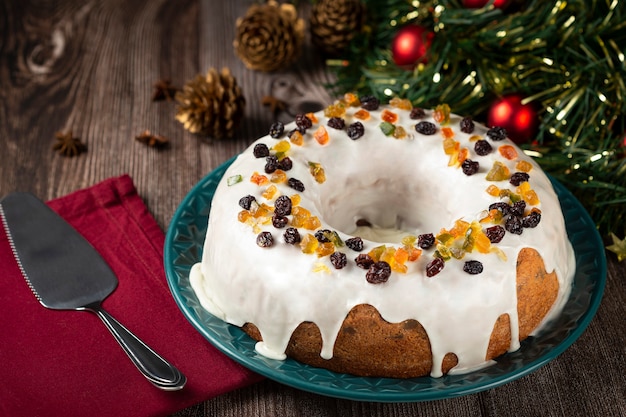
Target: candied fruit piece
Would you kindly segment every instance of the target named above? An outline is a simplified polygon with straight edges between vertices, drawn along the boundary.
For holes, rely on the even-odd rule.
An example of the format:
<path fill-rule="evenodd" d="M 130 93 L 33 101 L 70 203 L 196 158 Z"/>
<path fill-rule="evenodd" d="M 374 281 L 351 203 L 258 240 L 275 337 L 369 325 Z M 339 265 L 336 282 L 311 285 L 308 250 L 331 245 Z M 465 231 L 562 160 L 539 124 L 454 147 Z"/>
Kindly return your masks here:
<path fill-rule="evenodd" d="M 514 160 L 518 157 L 518 153 L 516 149 L 511 145 L 503 145 L 498 148 L 499 153 L 508 160 Z"/>
<path fill-rule="evenodd" d="M 300 204 L 301 200 L 301 196 L 299 194 L 295 194 L 291 196 L 292 204 L 293 206 L 297 206 Z"/>
<path fill-rule="evenodd" d="M 535 191 L 531 189 L 529 182 L 524 182 L 518 187 L 517 187 L 516 191 L 527 204 L 532 205 L 537 205 L 540 201 Z"/>
<path fill-rule="evenodd" d="M 396 127 L 393 133 L 393 137 L 397 139 L 402 139 L 406 137 L 407 136 L 407 132 L 406 131 L 402 126 L 396 126 Z"/>
<path fill-rule="evenodd" d="M 304 138 L 302 134 L 298 130 L 294 130 L 292 134 L 289 137 L 290 142 L 297 146 L 301 146 L 304 142 Z"/>
<path fill-rule="evenodd" d="M 486 192 L 490 195 L 495 197 L 500 195 L 500 189 L 496 186 L 492 184 L 487 187 Z"/>
<path fill-rule="evenodd" d="M 312 216 L 307 218 L 304 222 L 303 227 L 308 230 L 314 230 L 318 229 L 321 225 L 321 223 L 318 217 L 316 216 Z"/>
<path fill-rule="evenodd" d="M 253 205 L 251 209 L 251 212 L 255 218 L 259 219 L 258 218 L 270 216 L 272 213 L 272 207 L 271 207 L 264 203 L 261 204 Z"/>
<path fill-rule="evenodd" d="M 409 252 L 407 249 L 403 248 L 398 248 L 395 250 L 394 257 L 396 261 L 397 262 L 403 264 L 407 262 L 409 258 Z"/>
<path fill-rule="evenodd" d="M 422 250 L 419 249 L 414 247 L 411 247 L 407 249 L 408 253 L 408 261 L 409 261 L 413 262 L 418 260 L 420 257 L 422 253 Z"/>
<path fill-rule="evenodd" d="M 381 245 L 372 249 L 368 254 L 375 262 L 379 261 L 382 255 L 385 251 L 386 250 L 386 246 L 385 245 Z"/>
<path fill-rule="evenodd" d="M 324 183 L 326 180 L 325 172 L 324 169 L 320 163 L 314 162 L 310 162 L 309 160 L 308 164 L 309 166 L 309 170 L 312 176 L 313 176 L 317 183 Z"/>
<path fill-rule="evenodd" d="M 494 208 L 489 210 L 487 215 L 479 221 L 482 223 L 499 223 L 501 220 L 503 215 L 501 211 L 497 209 Z"/>
<path fill-rule="evenodd" d="M 449 233 L 451 234 L 453 238 L 457 238 L 465 235 L 468 230 L 470 227 L 470 223 L 467 222 L 460 219 L 456 220 L 454 226 L 450 229 Z"/>
<path fill-rule="evenodd" d="M 389 101 L 389 105 L 392 107 L 398 108 L 404 110 L 412 110 L 413 107 L 411 101 L 407 99 L 402 99 L 398 97 L 394 97 Z"/>
<path fill-rule="evenodd" d="M 447 155 L 452 155 L 456 153 L 457 153 L 460 148 L 460 143 L 451 138 L 447 138 L 443 140 L 443 144 L 444 152 Z"/>
<path fill-rule="evenodd" d="M 350 93 L 345 93 L 343 97 L 343 102 L 349 106 L 355 107 L 360 105 L 360 102 L 358 96 L 357 96 L 353 93 L 348 92 Z"/>
<path fill-rule="evenodd" d="M 277 184 L 286 182 L 287 180 L 287 176 L 285 172 L 282 170 L 278 169 L 273 173 L 272 173 L 270 177 L 270 181 L 273 183 L 277 183 Z"/>
<path fill-rule="evenodd" d="M 445 245 L 441 244 L 436 244 L 436 249 L 435 256 L 437 256 L 443 259 L 444 260 L 449 260 L 452 256 L 452 255 L 449 248 Z"/>
<path fill-rule="evenodd" d="M 321 262 L 316 262 L 313 267 L 312 270 L 312 271 L 316 273 L 321 272 L 329 274 L 332 272 L 328 266 Z"/>
<path fill-rule="evenodd" d="M 527 173 L 531 171 L 533 166 L 532 165 L 530 162 L 523 160 L 521 160 L 517 162 L 516 167 L 517 170 L 522 172 L 526 172 Z"/>
<path fill-rule="evenodd" d="M 335 117 L 340 118 L 344 116 L 346 111 L 344 104 L 337 102 L 339 103 L 332 104 L 327 107 L 324 110 L 324 115 L 329 118 L 331 118 Z"/>
<path fill-rule="evenodd" d="M 357 119 L 365 121 L 370 119 L 370 114 L 367 110 L 361 109 L 354 113 L 354 117 Z"/>
<path fill-rule="evenodd" d="M 291 146 L 289 141 L 285 140 L 281 140 L 275 145 L 271 148 L 271 149 L 277 153 L 281 154 L 285 154 L 286 153 L 290 150 Z"/>
<path fill-rule="evenodd" d="M 318 257 L 322 257 L 330 255 L 335 252 L 335 245 L 331 242 L 323 242 L 325 243 L 320 243 L 317 247 L 315 251 Z"/>
<path fill-rule="evenodd" d="M 320 125 L 318 128 L 314 133 L 314 137 L 316 140 L 320 145 L 324 145 L 328 143 L 329 141 L 329 136 L 327 131 L 323 125 Z"/>
<path fill-rule="evenodd" d="M 306 112 L 306 117 L 310 119 L 313 124 L 319 123 L 318 122 L 318 120 L 315 114 L 311 112 L 307 113 Z"/>
<path fill-rule="evenodd" d="M 476 142 L 483 139 L 483 137 L 479 135 L 473 135 L 469 137 L 468 141 L 471 142 Z"/>
<path fill-rule="evenodd" d="M 442 136 L 446 139 L 453 138 L 455 135 L 453 130 L 449 127 L 443 127 L 441 130 L 441 132 Z"/>
<path fill-rule="evenodd" d="M 389 122 L 384 121 L 380 123 L 379 127 L 383 133 L 384 135 L 388 136 L 393 134 L 395 130 L 395 125 Z"/>
<path fill-rule="evenodd" d="M 461 148 L 459 151 L 457 159 L 459 164 L 463 164 L 467 159 L 469 154 L 469 150 L 466 148 Z"/>
<path fill-rule="evenodd" d="M 391 268 L 388 263 L 383 261 L 379 261 L 370 266 L 366 275 L 366 279 L 368 283 L 374 284 L 378 284 L 386 282 L 389 278 L 391 274 Z"/>
<path fill-rule="evenodd" d="M 302 237 L 300 242 L 299 243 L 301 249 L 303 253 L 307 254 L 311 254 L 315 253 L 319 244 L 318 240 L 316 239 L 314 235 L 313 235 L 309 233 Z"/>
<path fill-rule="evenodd" d="M 258 173 L 259 172 L 254 172 L 251 177 L 250 181 L 254 183 L 259 186 L 267 184 L 269 180 L 266 176 Z"/>
<path fill-rule="evenodd" d="M 445 125 L 449 123 L 450 119 L 450 108 L 448 104 L 441 104 L 437 106 L 433 112 L 433 118 L 435 121 L 441 125 Z"/>
<path fill-rule="evenodd" d="M 401 241 L 402 244 L 406 247 L 413 247 L 417 241 L 417 237 L 413 235 L 408 235 L 404 237 L 403 237 Z"/>
<path fill-rule="evenodd" d="M 493 165 L 489 172 L 487 173 L 486 178 L 489 181 L 502 181 L 508 179 L 510 176 L 510 171 L 505 165 L 498 161 L 494 161 Z"/>
<path fill-rule="evenodd" d="M 249 211 L 244 209 L 245 210 L 241 210 L 238 214 L 238 221 L 242 223 L 246 223 L 252 216 L 250 212 Z"/>
<path fill-rule="evenodd" d="M 489 252 L 491 245 L 490 239 L 481 231 L 483 230 L 478 230 L 476 234 L 474 241 L 474 248 L 480 253 L 489 253 Z"/>
<path fill-rule="evenodd" d="M 273 184 L 272 183 L 262 194 L 262 196 L 267 199 L 270 200 L 274 198 L 278 192 L 278 191 L 277 187 Z"/>
<path fill-rule="evenodd" d="M 242 181 L 243 181 L 243 179 L 242 175 L 238 174 L 236 175 L 234 175 L 227 178 L 227 185 L 230 186 L 234 185 Z"/>
<path fill-rule="evenodd" d="M 381 114 L 381 119 L 386 122 L 390 123 L 394 124 L 393 123 L 397 122 L 398 118 L 397 114 L 388 110 L 389 109 L 384 109 Z"/>

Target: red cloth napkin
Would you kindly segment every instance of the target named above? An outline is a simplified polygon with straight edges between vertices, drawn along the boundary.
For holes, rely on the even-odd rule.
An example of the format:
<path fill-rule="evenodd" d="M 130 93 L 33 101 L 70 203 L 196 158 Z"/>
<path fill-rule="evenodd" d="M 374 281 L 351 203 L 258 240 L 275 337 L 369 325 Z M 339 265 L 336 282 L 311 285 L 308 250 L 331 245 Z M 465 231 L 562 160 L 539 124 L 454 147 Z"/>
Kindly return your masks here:
<path fill-rule="evenodd" d="M 152 386 L 138 371 L 97 316 L 88 312 L 50 310 L 43 307 L 34 297 L 22 276 L 10 249 L 4 230 L 0 227 L 0 360 L 2 370 L 0 380 L 0 415 L 39 417 L 107 416 L 124 417 L 165 416 L 194 404 L 256 381 L 261 378 L 228 358 L 211 346 L 185 319 L 170 293 L 164 273 L 163 256 L 164 235 L 138 195 L 130 177 L 120 176 L 49 202 L 49 206 L 67 220 L 97 249 L 119 278 L 119 286 L 103 303 L 104 308 L 157 352 L 181 370 L 189 380 L 182 391 L 166 392 Z"/>

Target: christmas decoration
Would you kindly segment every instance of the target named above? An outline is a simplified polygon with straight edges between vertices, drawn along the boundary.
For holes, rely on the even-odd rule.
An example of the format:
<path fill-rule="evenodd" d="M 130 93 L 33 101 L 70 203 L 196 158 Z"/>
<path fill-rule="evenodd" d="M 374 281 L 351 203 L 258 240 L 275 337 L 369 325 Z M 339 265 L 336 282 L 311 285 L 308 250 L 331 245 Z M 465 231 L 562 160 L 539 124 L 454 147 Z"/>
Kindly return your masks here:
<path fill-rule="evenodd" d="M 463 0 L 462 3 L 464 7 L 469 8 L 480 8 L 484 7 L 492 1 L 490 0 Z M 503 8 L 507 6 L 509 1 L 507 0 L 494 0 L 492 3 L 493 7 L 498 8 Z"/>
<path fill-rule="evenodd" d="M 216 139 L 232 137 L 235 129 L 244 114 L 245 100 L 235 79 L 231 74 L 228 68 L 223 68 L 220 74 L 212 67 L 205 76 L 200 74 L 185 84 L 182 90 L 176 93 L 175 98 L 178 104 L 176 115 L 176 119 L 183 124 L 185 128 L 191 132 L 209 136 Z"/>
<path fill-rule="evenodd" d="M 426 55 L 431 45 L 433 34 L 423 27 L 415 25 L 407 25 L 399 30 L 393 40 L 391 47 L 392 58 L 396 65 L 403 67 L 413 68 L 419 62 L 427 63 Z"/>
<path fill-rule="evenodd" d="M 384 101 L 396 96 L 409 99 L 415 107 L 432 108 L 446 102 L 454 113 L 472 116 L 478 121 L 485 122 L 488 111 L 496 99 L 510 93 L 517 93 L 536 105 L 539 124 L 535 140 L 525 140 L 522 146 L 543 168 L 572 192 L 589 212 L 604 237 L 612 232 L 621 236 L 626 234 L 626 157 L 622 145 L 626 124 L 626 66 L 623 47 L 626 43 L 626 1 L 588 0 L 534 0 L 511 2 L 506 9 L 494 7 L 470 8 L 455 0 L 421 0 L 413 3 L 403 0 L 362 0 L 368 12 L 365 26 L 372 29 L 354 39 L 335 67 L 336 79 L 330 91 L 337 96 L 349 91 L 373 95 Z M 399 29 L 409 25 L 420 26 L 434 33 L 428 51 L 428 60 L 408 71 L 393 64 L 392 43 Z"/>
<path fill-rule="evenodd" d="M 518 144 L 531 143 L 536 137 L 538 130 L 539 122 L 538 113 L 536 107 L 533 103 L 526 103 L 523 97 L 517 94 L 513 94 L 504 96 L 493 103 L 488 112 L 487 123 L 489 127 L 498 126 L 505 128 L 509 137 Z"/>
<path fill-rule="evenodd" d="M 626 260 L 626 238 L 620 240 L 615 234 L 611 233 L 611 237 L 613 242 L 613 244 L 607 247 L 608 250 L 615 253 L 617 256 L 619 262 Z"/>
<path fill-rule="evenodd" d="M 71 130 L 66 133 L 59 132 L 55 133 L 56 141 L 52 148 L 60 154 L 64 156 L 71 157 L 77 156 L 87 150 L 86 145 L 81 142 L 79 138 L 75 138 Z"/>
<path fill-rule="evenodd" d="M 163 136 L 159 135 L 152 134 L 149 130 L 145 130 L 135 137 L 135 140 L 146 145 L 150 147 L 161 148 L 166 148 L 169 144 L 169 140 Z"/>
<path fill-rule="evenodd" d="M 237 55 L 249 69 L 269 72 L 285 68 L 294 62 L 299 56 L 304 37 L 304 20 L 297 18 L 297 12 L 294 6 L 290 4 L 284 4 L 278 5 L 274 0 L 261 5 L 251 5 L 244 18 L 239 18 L 236 23 L 236 35 L 233 45 Z"/>
<path fill-rule="evenodd" d="M 158 81 L 154 85 L 154 92 L 152 97 L 152 101 L 160 101 L 165 100 L 169 101 L 173 100 L 177 89 L 171 85 L 171 80 L 167 79 L 163 79 Z"/>
<path fill-rule="evenodd" d="M 365 15 L 363 5 L 360 0 L 319 0 L 313 5 L 310 20 L 310 30 L 312 43 L 324 53 L 330 56 L 337 56 L 346 49 L 352 38 L 360 32 Z"/>

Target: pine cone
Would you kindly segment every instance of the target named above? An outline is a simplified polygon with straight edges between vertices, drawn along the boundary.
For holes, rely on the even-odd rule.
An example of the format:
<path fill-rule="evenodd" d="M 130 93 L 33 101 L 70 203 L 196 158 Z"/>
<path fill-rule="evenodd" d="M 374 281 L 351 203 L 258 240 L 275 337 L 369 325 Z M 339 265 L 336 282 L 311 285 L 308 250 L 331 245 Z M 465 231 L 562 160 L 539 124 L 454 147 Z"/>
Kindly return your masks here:
<path fill-rule="evenodd" d="M 294 62 L 299 56 L 304 38 L 304 19 L 298 19 L 295 7 L 290 4 L 279 5 L 274 1 L 270 1 L 266 4 L 250 6 L 244 18 L 239 18 L 236 23 L 236 35 L 233 45 L 237 55 L 249 69 L 269 72 L 284 68 Z"/>
<path fill-rule="evenodd" d="M 231 74 L 228 68 L 223 68 L 220 74 L 212 67 L 205 76 L 200 74 L 185 84 L 182 89 L 176 93 L 175 98 L 178 103 L 176 118 L 189 132 L 205 135 L 217 139 L 232 137 L 235 129 L 243 115 L 245 106 L 245 99 L 235 79 Z"/>
<path fill-rule="evenodd" d="M 311 37 L 312 43 L 316 46 L 324 53 L 331 56 L 338 56 L 347 48 L 354 35 L 361 31 L 364 21 L 365 14 L 363 4 L 358 0 L 319 0 L 313 7 L 311 12 L 310 25 Z"/>

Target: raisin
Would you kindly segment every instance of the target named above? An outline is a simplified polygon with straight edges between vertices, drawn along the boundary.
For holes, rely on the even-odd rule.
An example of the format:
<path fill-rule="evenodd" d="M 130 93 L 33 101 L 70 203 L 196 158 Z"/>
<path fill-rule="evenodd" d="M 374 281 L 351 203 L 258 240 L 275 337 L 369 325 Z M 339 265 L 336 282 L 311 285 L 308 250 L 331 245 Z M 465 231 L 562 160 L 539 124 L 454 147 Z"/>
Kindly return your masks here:
<path fill-rule="evenodd" d="M 411 111 L 409 117 L 414 120 L 423 118 L 426 116 L 425 111 L 421 108 L 414 107 Z"/>
<path fill-rule="evenodd" d="M 361 108 L 362 108 L 369 111 L 373 111 L 378 109 L 380 105 L 380 101 L 375 97 L 370 95 L 365 95 L 367 96 L 360 97 L 359 100 L 361 104 Z"/>
<path fill-rule="evenodd" d="M 436 275 L 443 270 L 445 264 L 443 259 L 439 258 L 434 258 L 434 259 L 430 261 L 427 265 L 426 269 L 426 273 L 428 277 L 432 277 Z"/>
<path fill-rule="evenodd" d="M 345 121 L 343 118 L 337 117 L 333 117 L 328 120 L 327 125 L 332 128 L 339 130 L 343 130 L 345 126 Z"/>
<path fill-rule="evenodd" d="M 475 127 L 473 121 L 470 117 L 466 117 L 461 120 L 460 124 L 460 128 L 462 132 L 469 134 L 473 132 Z"/>
<path fill-rule="evenodd" d="M 307 129 L 312 127 L 312 121 L 304 114 L 297 114 L 295 118 L 295 122 L 298 127 L 299 128 L 303 129 Z"/>
<path fill-rule="evenodd" d="M 493 127 L 487 131 L 487 135 L 491 140 L 495 141 L 499 141 L 503 140 L 507 137 L 507 133 L 505 128 L 497 126 Z"/>
<path fill-rule="evenodd" d="M 359 237 L 354 237 L 346 240 L 345 243 L 347 247 L 355 251 L 359 252 L 363 250 L 363 242 L 361 238 Z"/>
<path fill-rule="evenodd" d="M 391 267 L 387 262 L 383 261 L 379 261 L 371 265 L 366 274 L 366 279 L 368 283 L 374 284 L 378 284 L 386 282 L 389 278 L 391 274 Z"/>
<path fill-rule="evenodd" d="M 435 236 L 431 233 L 427 233 L 429 234 L 422 234 L 418 236 L 418 246 L 423 249 L 428 249 L 432 247 L 434 245 L 435 241 Z"/>
<path fill-rule="evenodd" d="M 297 229 L 292 227 L 290 227 L 285 230 L 283 237 L 286 243 L 294 245 L 300 242 L 301 241 L 301 237 Z"/>
<path fill-rule="evenodd" d="M 292 208 L 292 202 L 289 196 L 281 195 L 276 199 L 274 207 L 274 214 L 281 216 L 286 216 L 291 214 Z"/>
<path fill-rule="evenodd" d="M 499 225 L 495 225 L 495 226 L 490 227 L 485 230 L 485 234 L 492 244 L 493 243 L 499 243 L 503 238 L 505 234 L 506 233 L 504 228 L 503 227 Z"/>
<path fill-rule="evenodd" d="M 257 158 L 261 158 L 269 156 L 270 154 L 268 146 L 262 143 L 258 143 L 260 144 L 256 144 L 253 150 L 253 155 Z"/>
<path fill-rule="evenodd" d="M 481 262 L 476 260 L 469 260 L 464 263 L 463 270 L 468 273 L 474 275 L 479 274 L 483 272 L 483 266 Z"/>
<path fill-rule="evenodd" d="M 272 218 L 272 223 L 274 227 L 279 228 L 283 228 L 288 224 L 289 220 L 287 217 L 280 215 L 274 214 Z"/>
<path fill-rule="evenodd" d="M 270 127 L 269 134 L 271 137 L 276 139 L 281 137 L 283 135 L 284 131 L 284 124 L 279 121 L 275 121 Z"/>
<path fill-rule="evenodd" d="M 470 160 L 471 159 L 467 159 L 462 163 L 461 167 L 464 174 L 469 176 L 473 175 L 477 173 L 479 169 L 479 162 Z"/>
<path fill-rule="evenodd" d="M 300 180 L 293 178 L 289 178 L 288 180 L 288 184 L 289 186 L 297 191 L 302 192 L 306 189 L 305 188 L 303 184 Z"/>
<path fill-rule="evenodd" d="M 277 157 L 273 155 L 271 155 L 266 157 L 266 164 L 264 169 L 266 173 L 272 173 L 276 171 L 279 167 L 279 165 Z"/>
<path fill-rule="evenodd" d="M 367 254 L 359 254 L 355 259 L 355 264 L 356 262 L 357 266 L 363 269 L 368 269 L 374 264 L 374 260 Z"/>
<path fill-rule="evenodd" d="M 495 209 L 499 210 L 502 214 L 504 216 L 506 216 L 510 214 L 510 210 L 511 206 L 507 203 L 503 202 L 495 202 L 497 203 L 492 203 L 489 207 L 489 211 Z"/>
<path fill-rule="evenodd" d="M 259 233 L 256 240 L 257 245 L 261 247 L 269 247 L 273 245 L 273 237 L 271 233 L 266 231 Z"/>
<path fill-rule="evenodd" d="M 482 156 L 484 156 L 492 152 L 493 148 L 492 147 L 486 140 L 482 139 L 476 142 L 474 146 L 474 149 L 477 155 Z"/>
<path fill-rule="evenodd" d="M 239 201 L 239 205 L 246 210 L 249 210 L 251 207 L 252 202 L 256 201 L 256 199 L 255 197 L 251 195 L 249 195 L 242 197 Z"/>
<path fill-rule="evenodd" d="M 515 202 L 510 208 L 509 214 L 519 217 L 523 217 L 526 206 L 526 202 L 522 200 Z"/>
<path fill-rule="evenodd" d="M 426 121 L 422 121 L 418 123 L 417 123 L 415 127 L 415 130 L 419 133 L 423 134 L 424 135 L 432 135 L 436 133 L 437 129 L 436 125 L 430 122 Z"/>
<path fill-rule="evenodd" d="M 522 226 L 525 228 L 533 228 L 537 226 L 540 222 L 541 218 L 541 213 L 537 211 L 530 211 L 532 212 L 528 215 L 522 218 Z"/>
<path fill-rule="evenodd" d="M 519 186 L 521 183 L 526 182 L 529 180 L 529 174 L 524 172 L 516 172 L 511 175 L 510 182 L 512 185 Z"/>
<path fill-rule="evenodd" d="M 364 127 L 362 123 L 357 121 L 357 122 L 350 124 L 347 129 L 347 133 L 350 138 L 350 139 L 354 140 L 358 139 L 364 135 Z"/>
<path fill-rule="evenodd" d="M 331 263 L 335 268 L 336 269 L 340 269 L 344 268 L 347 264 L 347 258 L 345 254 L 341 252 L 335 252 L 330 255 L 330 259 Z"/>
<path fill-rule="evenodd" d="M 522 222 L 520 218 L 513 215 L 509 215 L 511 216 L 508 216 L 505 222 L 505 229 L 510 233 L 514 234 L 521 235 L 523 231 L 523 227 Z"/>
<path fill-rule="evenodd" d="M 288 157 L 285 157 L 278 162 L 278 166 L 281 170 L 286 171 L 292 170 L 293 164 L 292 160 Z"/>
<path fill-rule="evenodd" d="M 332 233 L 330 230 L 326 229 L 322 229 L 317 231 L 314 234 L 319 243 L 325 243 L 330 242 L 330 240 L 327 236 L 331 235 Z"/>

